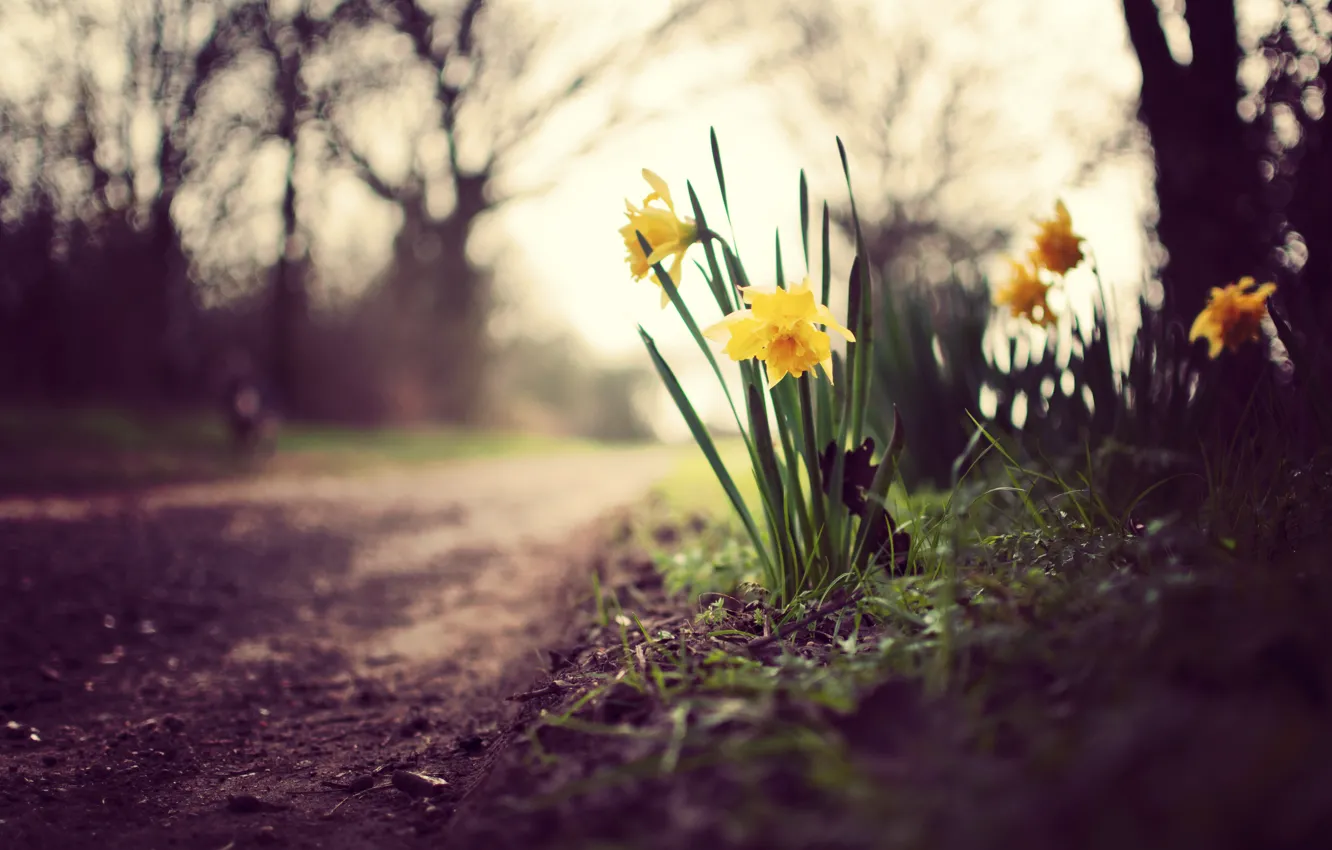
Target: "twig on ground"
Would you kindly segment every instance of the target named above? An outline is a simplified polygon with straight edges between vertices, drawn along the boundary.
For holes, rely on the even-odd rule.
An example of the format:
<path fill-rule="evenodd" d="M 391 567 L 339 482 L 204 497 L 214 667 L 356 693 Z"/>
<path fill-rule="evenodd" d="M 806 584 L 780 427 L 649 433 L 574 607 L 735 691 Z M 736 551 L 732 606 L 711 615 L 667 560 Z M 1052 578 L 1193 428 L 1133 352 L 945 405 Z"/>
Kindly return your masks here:
<path fill-rule="evenodd" d="M 322 816 L 323 819 L 330 819 L 342 805 L 350 800 L 359 798 L 376 791 L 395 788 L 391 783 L 372 787 L 350 795 L 337 803 L 335 806 Z"/>
<path fill-rule="evenodd" d="M 752 639 L 745 646 L 747 650 L 754 651 L 765 647 L 780 640 L 828 615 L 848 607 L 858 602 L 863 596 L 862 592 L 858 591 L 841 601 L 826 604 L 818 608 L 808 616 L 780 627 L 776 632 Z"/>
<path fill-rule="evenodd" d="M 524 702 L 544 696 L 562 693 L 568 687 L 560 682 L 553 682 L 543 687 L 506 697 L 506 701 Z"/>
<path fill-rule="evenodd" d="M 227 772 L 215 773 L 216 778 L 221 779 L 225 779 L 236 778 L 257 773 L 265 766 L 261 764 L 246 768 Z"/>
<path fill-rule="evenodd" d="M 366 731 L 365 726 L 357 726 L 339 733 L 315 740 L 314 743 L 321 744 L 327 744 L 343 740 L 356 733 Z"/>

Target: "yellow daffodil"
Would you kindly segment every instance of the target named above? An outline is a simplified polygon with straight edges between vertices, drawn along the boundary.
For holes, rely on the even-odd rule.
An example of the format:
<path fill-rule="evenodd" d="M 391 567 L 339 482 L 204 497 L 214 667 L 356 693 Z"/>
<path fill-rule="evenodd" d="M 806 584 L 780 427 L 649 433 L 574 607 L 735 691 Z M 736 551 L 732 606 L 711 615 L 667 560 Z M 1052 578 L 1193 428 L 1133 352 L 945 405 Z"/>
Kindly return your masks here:
<path fill-rule="evenodd" d="M 771 388 L 789 374 L 797 377 L 820 366 L 828 379 L 832 380 L 830 336 L 814 325 L 822 325 L 836 331 L 849 341 L 855 341 L 852 333 L 837 322 L 828 307 L 817 303 L 807 278 L 788 289 L 773 287 L 742 287 L 743 301 L 751 307 L 732 313 L 703 332 L 710 339 L 727 342 L 723 351 L 735 361 L 754 358 L 766 363 Z"/>
<path fill-rule="evenodd" d="M 1008 281 L 996 292 L 994 300 L 996 306 L 1007 306 L 1014 317 L 1022 317 L 1039 326 L 1053 325 L 1057 321 L 1047 302 L 1047 298 L 1051 285 L 1040 280 L 1037 270 L 1030 265 L 1009 257 L 1011 272 Z"/>
<path fill-rule="evenodd" d="M 673 257 L 669 275 L 675 286 L 679 287 L 682 261 L 689 246 L 698 241 L 697 226 L 692 218 L 680 219 L 676 213 L 668 187 L 660 177 L 648 169 L 643 169 L 642 174 L 653 191 L 645 197 L 641 209 L 626 200 L 626 215 L 630 222 L 620 229 L 627 252 L 626 259 L 636 280 L 641 280 L 650 273 L 655 284 L 662 286 L 651 266 L 669 257 Z M 645 254 L 637 235 L 640 231 L 653 250 L 650 256 Z M 663 286 L 661 300 L 663 309 L 669 302 L 669 298 Z M 655 200 L 664 203 L 665 208 L 649 205 Z"/>
<path fill-rule="evenodd" d="M 1208 303 L 1197 317 L 1190 331 L 1189 342 L 1205 337 L 1209 343 L 1209 358 L 1216 359 L 1224 346 L 1234 353 L 1242 343 L 1260 339 L 1261 320 L 1267 313 L 1266 301 L 1276 290 L 1275 283 L 1265 283 L 1258 287 L 1253 277 L 1244 277 L 1237 283 L 1211 290 Z"/>
<path fill-rule="evenodd" d="M 1046 220 L 1038 220 L 1039 231 L 1034 238 L 1034 246 L 1029 255 L 1033 263 L 1040 268 L 1044 268 L 1057 275 L 1063 275 L 1080 263 L 1084 256 L 1080 244 L 1084 238 L 1073 232 L 1071 217 L 1063 201 L 1057 201 L 1054 218 Z"/>

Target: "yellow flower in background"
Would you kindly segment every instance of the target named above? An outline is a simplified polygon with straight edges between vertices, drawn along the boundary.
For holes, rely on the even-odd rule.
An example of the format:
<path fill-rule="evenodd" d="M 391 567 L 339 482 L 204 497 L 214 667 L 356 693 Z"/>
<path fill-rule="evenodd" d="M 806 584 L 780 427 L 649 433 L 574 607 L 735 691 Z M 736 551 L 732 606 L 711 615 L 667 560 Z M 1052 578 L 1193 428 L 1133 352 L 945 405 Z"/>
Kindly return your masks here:
<path fill-rule="evenodd" d="M 743 299 L 751 307 L 732 313 L 703 332 L 710 339 L 727 342 L 723 351 L 734 361 L 754 358 L 766 363 L 770 389 L 789 374 L 797 377 L 819 366 L 831 382 L 832 378 L 830 336 L 815 325 L 822 325 L 836 331 L 849 341 L 855 341 L 852 333 L 837 322 L 828 308 L 816 302 L 808 278 L 788 289 L 776 287 L 742 287 Z"/>
<path fill-rule="evenodd" d="M 1038 220 L 1039 231 L 1034 238 L 1035 246 L 1029 255 L 1033 263 L 1058 275 L 1063 275 L 1080 263 L 1084 256 L 1080 244 L 1084 238 L 1073 232 L 1071 217 L 1063 201 L 1057 201 L 1054 218 L 1046 220 Z"/>
<path fill-rule="evenodd" d="M 1040 280 L 1037 270 L 1029 264 L 1009 257 L 1011 269 L 1009 280 L 995 293 L 994 304 L 1008 307 L 1014 317 L 1023 317 L 1035 324 L 1043 327 L 1055 324 L 1056 319 L 1047 302 L 1047 298 L 1051 285 Z"/>
<path fill-rule="evenodd" d="M 1211 290 L 1208 303 L 1193 323 L 1189 337 L 1190 342 L 1205 337 L 1209 343 L 1209 358 L 1216 359 L 1224 346 L 1234 353 L 1242 343 L 1259 339 L 1262 318 L 1267 314 L 1266 300 L 1276 291 L 1276 284 L 1268 282 L 1258 286 L 1253 277 L 1244 277 L 1237 283 Z"/>
<path fill-rule="evenodd" d="M 626 259 L 636 280 L 641 280 L 651 272 L 654 283 L 661 287 L 661 282 L 651 267 L 669 257 L 673 257 L 668 274 L 675 286 L 679 287 L 682 261 L 689 246 L 698 241 L 697 226 L 692 218 L 680 219 L 676 213 L 668 187 L 660 177 L 648 169 L 643 169 L 642 174 L 653 191 L 645 197 L 641 209 L 626 200 L 626 215 L 630 222 L 620 229 L 627 251 Z M 645 254 L 637 235 L 640 231 L 653 250 L 650 256 Z M 663 308 L 671 302 L 663 286 L 661 302 Z M 665 208 L 649 205 L 655 200 L 665 203 Z"/>

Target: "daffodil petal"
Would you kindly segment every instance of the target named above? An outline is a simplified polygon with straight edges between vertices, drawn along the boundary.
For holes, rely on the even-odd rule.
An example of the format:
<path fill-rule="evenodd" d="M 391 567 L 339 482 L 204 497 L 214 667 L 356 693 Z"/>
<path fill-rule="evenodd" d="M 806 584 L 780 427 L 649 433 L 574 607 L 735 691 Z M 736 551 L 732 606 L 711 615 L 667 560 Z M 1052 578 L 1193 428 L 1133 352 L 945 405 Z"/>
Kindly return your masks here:
<path fill-rule="evenodd" d="M 829 357 L 818 364 L 830 384 L 834 384 L 833 370 L 831 358 Z"/>
<path fill-rule="evenodd" d="M 826 305 L 818 305 L 816 312 L 816 321 L 824 324 L 827 329 L 835 331 L 845 338 L 847 341 L 854 342 L 855 338 L 851 331 L 840 324 Z"/>
<path fill-rule="evenodd" d="M 653 188 L 653 194 L 648 197 L 654 197 L 654 196 L 662 200 L 673 213 L 674 208 L 669 189 L 665 181 L 655 173 L 645 167 L 642 171 L 642 175 L 645 180 Z"/>
<path fill-rule="evenodd" d="M 752 318 L 751 311 L 747 310 L 739 310 L 729 314 L 717 322 L 709 326 L 702 331 L 703 337 L 720 341 L 726 338 L 723 334 L 728 334 L 731 326 L 738 322 Z"/>
<path fill-rule="evenodd" d="M 768 346 L 767 337 L 757 328 L 743 328 L 734 333 L 725 348 L 725 353 L 734 360 L 738 361 L 756 358 L 762 359 Z"/>
<path fill-rule="evenodd" d="M 669 242 L 655 248 L 651 254 L 646 261 L 651 265 L 659 263 L 678 249 L 678 242 Z M 672 279 L 676 279 L 673 274 Z"/>
<path fill-rule="evenodd" d="M 744 303 L 752 304 L 754 295 L 770 295 L 775 293 L 777 287 L 773 286 L 766 286 L 750 285 L 752 286 L 740 287 Z"/>
<path fill-rule="evenodd" d="M 1191 327 L 1188 338 L 1189 342 L 1193 342 L 1204 335 L 1204 329 L 1207 323 L 1208 316 L 1206 312 L 1200 314 L 1195 319 Z"/>

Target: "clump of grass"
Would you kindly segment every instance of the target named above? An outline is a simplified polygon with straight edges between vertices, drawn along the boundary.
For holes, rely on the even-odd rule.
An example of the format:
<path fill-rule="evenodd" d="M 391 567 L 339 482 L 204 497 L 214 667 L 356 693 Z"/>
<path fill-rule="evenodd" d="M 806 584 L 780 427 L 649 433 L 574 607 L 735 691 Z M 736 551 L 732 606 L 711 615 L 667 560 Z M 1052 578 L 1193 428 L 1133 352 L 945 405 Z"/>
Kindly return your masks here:
<path fill-rule="evenodd" d="M 529 799 L 529 812 L 560 811 L 581 826 L 568 846 L 596 837 L 646 849 L 707 840 L 714 846 L 965 847 L 963 822 L 1006 832 L 999 808 L 1036 805 L 1022 796 L 1045 778 L 1078 770 L 1101 711 L 1171 682 L 1181 663 L 1247 682 L 1243 658 L 1220 660 L 1202 635 L 1214 636 L 1254 587 L 1258 551 L 1234 548 L 1193 520 L 1154 516 L 1144 507 L 1169 479 L 1138 481 L 1134 498 L 1112 499 L 1094 473 L 1094 459 L 1023 460 L 1015 447 L 979 429 L 976 453 L 950 492 L 889 492 L 890 507 L 912 534 L 912 549 L 900 573 L 780 607 L 752 580 L 759 569 L 746 557 L 744 532 L 724 522 L 683 524 L 664 540 L 650 532 L 660 514 L 646 514 L 631 577 L 605 589 L 603 626 L 576 672 L 561 675 L 570 688 L 531 731 L 532 764 L 561 777 Z M 1297 481 L 1328 504 L 1332 476 L 1305 474 L 1278 484 L 1269 498 L 1294 502 Z M 1273 566 L 1272 580 L 1282 582 L 1300 571 Z M 826 613 L 805 623 L 808 612 L 832 602 Z M 961 813 L 953 799 L 980 801 Z M 1042 809 L 1026 809 L 1028 818 L 1039 825 Z M 1192 623 L 1201 615 L 1208 625 L 1195 635 Z M 612 815 L 633 810 L 632 822 Z M 1108 789 L 1105 805 L 1120 804 Z"/>

